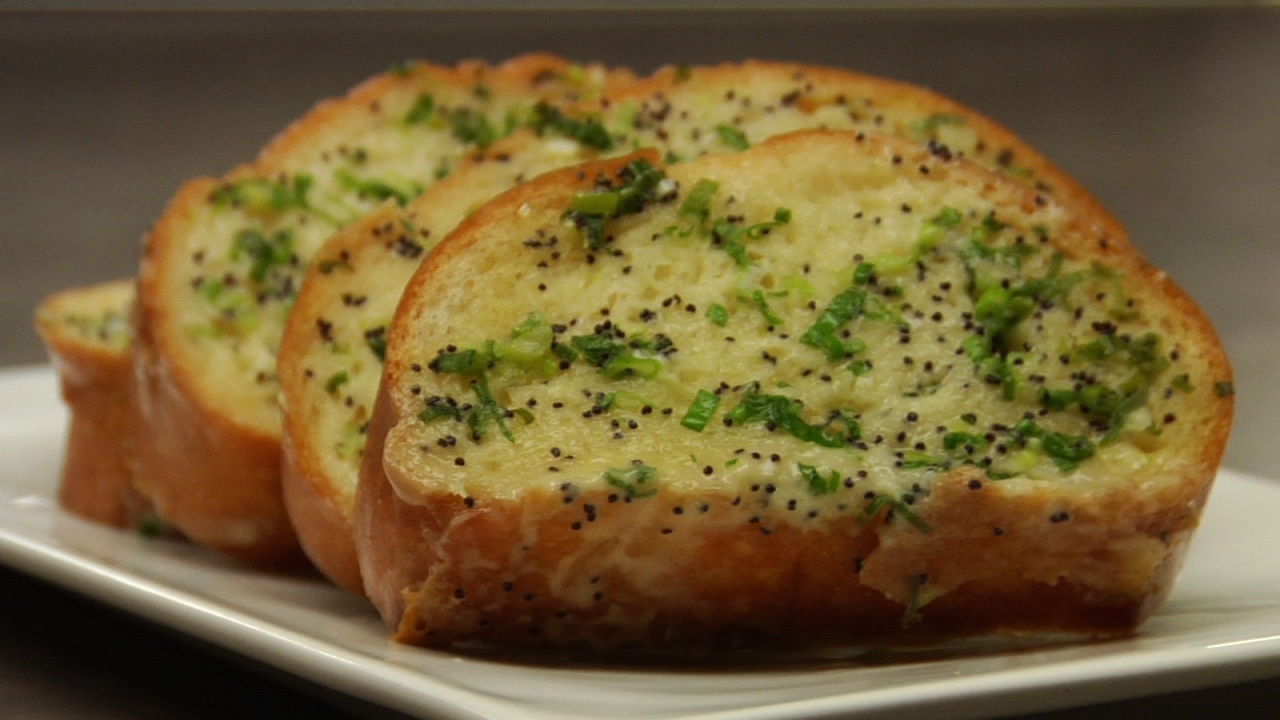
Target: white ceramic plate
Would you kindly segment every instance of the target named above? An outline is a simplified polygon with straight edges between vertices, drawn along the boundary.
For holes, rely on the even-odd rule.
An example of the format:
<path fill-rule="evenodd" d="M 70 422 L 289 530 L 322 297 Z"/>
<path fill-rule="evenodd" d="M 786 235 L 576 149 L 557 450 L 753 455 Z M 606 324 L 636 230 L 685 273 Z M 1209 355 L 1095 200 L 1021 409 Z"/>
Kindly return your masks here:
<path fill-rule="evenodd" d="M 482 660 L 394 645 L 367 604 L 313 578 L 284 578 L 252 572 L 180 542 L 153 540 L 81 521 L 59 510 L 53 498 L 61 460 L 65 417 L 52 372 L 47 367 L 0 371 L 0 561 L 157 622 L 332 688 L 411 715 L 453 718 L 717 718 L 908 717 L 959 718 L 1035 711 L 1280 675 L 1280 566 L 1271 554 L 1280 544 L 1280 483 L 1224 471 L 1220 476 L 1183 575 L 1170 600 L 1136 638 L 1018 649 L 977 646 L 930 652 L 869 651 L 842 662 L 761 668 L 677 670 L 540 666 Z"/>

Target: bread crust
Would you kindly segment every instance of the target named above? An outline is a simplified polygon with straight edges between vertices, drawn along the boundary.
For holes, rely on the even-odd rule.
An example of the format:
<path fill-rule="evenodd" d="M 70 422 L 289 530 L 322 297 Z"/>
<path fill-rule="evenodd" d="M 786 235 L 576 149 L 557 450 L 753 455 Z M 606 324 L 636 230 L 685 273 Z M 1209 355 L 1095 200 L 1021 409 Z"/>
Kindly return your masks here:
<path fill-rule="evenodd" d="M 1168 595 L 1200 510 L 1199 498 L 1161 498 L 1168 509 L 1133 516 L 1134 503 L 1117 502 L 1046 546 L 1025 543 L 1015 552 L 1004 552 L 990 529 L 999 522 L 1009 539 L 1020 532 L 1039 533 L 1046 503 L 968 490 L 965 476 L 938 485 L 945 497 L 972 497 L 983 512 L 957 521 L 927 513 L 921 518 L 948 535 L 928 538 L 930 543 L 953 542 L 951 547 L 931 553 L 896 546 L 892 554 L 884 552 L 881 527 L 859 525 L 852 517 L 820 534 L 781 524 L 763 531 L 751 522 L 751 510 L 732 506 L 734 497 L 671 497 L 616 522 L 604 510 L 583 530 L 569 529 L 584 516 L 578 503 L 566 508 L 555 496 L 528 503 L 477 501 L 467 507 L 458 496 L 436 495 L 419 504 L 406 503 L 387 483 L 371 483 L 362 503 L 369 525 L 385 527 L 397 544 L 420 553 L 412 561 L 431 565 L 430 573 L 414 575 L 405 564 L 369 565 L 378 576 L 410 579 L 397 594 L 386 584 L 372 585 L 388 612 L 397 642 L 485 650 L 542 646 L 597 651 L 659 650 L 692 655 L 736 649 L 820 652 L 875 643 L 935 643 L 982 634 L 1068 633 L 1092 636 L 1127 634 L 1140 625 Z M 1119 553 L 1097 552 L 1099 531 L 1107 533 L 1107 543 L 1127 553 L 1129 543 L 1158 546 L 1163 558 L 1154 573 L 1144 567 L 1132 592 L 1103 592 L 1059 577 L 1086 561 L 1101 575 L 1125 573 L 1129 562 Z M 929 604 L 917 624 L 903 624 L 908 599 L 903 573 L 945 582 L 949 572 L 966 580 Z M 699 525 L 691 542 L 669 508 L 709 503 L 715 526 Z M 645 569 L 638 579 L 591 563 L 589 559 L 621 555 L 629 569 Z M 607 494 L 581 496 L 580 503 L 608 509 Z M 532 525 L 536 526 L 537 547 L 518 553 Z M 1062 552 L 1067 544 L 1085 541 L 1078 553 Z"/>
<path fill-rule="evenodd" d="M 118 342 L 102 336 L 90 336 L 69 324 L 68 318 L 95 316 L 100 320 L 106 312 L 126 316 L 133 297 L 133 280 L 120 280 L 60 291 L 43 300 L 35 313 L 35 327 L 46 348 L 59 379 L 61 394 L 69 415 L 62 471 L 57 497 L 61 507 L 85 519 L 118 527 L 134 527 L 146 514 L 146 504 L 133 488 L 133 446 L 131 430 L 133 419 L 132 363 L 128 341 Z"/>
<path fill-rule="evenodd" d="M 416 420 L 413 398 L 401 393 L 425 347 L 446 338 L 422 338 L 417 330 L 446 286 L 436 275 L 483 247 L 499 247 L 507 220 L 518 211 L 536 217 L 564 207 L 575 189 L 588 189 L 597 177 L 612 177 L 630 157 L 547 174 L 496 199 L 475 213 L 426 260 L 404 295 L 389 337 L 387 361 L 372 420 L 356 501 L 356 542 L 367 594 L 401 641 L 440 647 L 586 647 L 594 650 L 768 648 L 820 648 L 863 643 L 932 641 L 991 632 L 1109 635 L 1133 632 L 1168 594 L 1206 498 L 1230 428 L 1231 395 L 1216 392 L 1188 420 L 1197 426 L 1193 447 L 1170 469 L 1124 483 L 1051 488 L 995 482 L 974 467 L 961 466 L 935 477 L 927 498 L 911 509 L 929 533 L 891 514 L 838 518 L 815 532 L 778 510 L 765 511 L 713 490 L 689 494 L 663 488 L 656 496 L 629 502 L 606 489 L 561 493 L 530 489 L 510 495 L 474 494 L 450 477 L 415 477 L 409 465 L 389 466 L 387 437 Z M 1099 231 L 1087 214 L 1077 214 L 1063 233 L 1078 243 L 1054 248 L 1076 259 L 1095 258 L 1136 278 L 1140 304 L 1204 377 L 1229 384 L 1230 366 L 1207 320 L 1190 299 L 1131 249 L 1126 240 Z M 784 156 L 810 142 L 861 145 L 876 153 L 897 152 L 945 182 L 949 172 L 983 174 L 968 163 L 888 138 L 813 131 L 769 140 L 765 151 Z M 1043 205 L 1043 196 L 990 179 L 987 184 L 1013 204 Z"/>
<path fill-rule="evenodd" d="M 138 305 L 133 317 L 136 339 L 135 368 L 143 434 L 148 440 L 139 447 L 140 487 L 164 517 L 196 542 L 262 567 L 290 567 L 305 561 L 286 511 L 281 481 L 282 443 L 273 393 L 260 393 L 261 401 L 242 401 L 238 388 L 218 387 L 219 375 L 200 371 L 205 350 L 189 342 L 189 317 L 182 299 L 201 278 L 183 264 L 198 262 L 202 250 L 190 244 L 192 230 L 218 190 L 244 180 L 288 176 L 296 155 L 320 156 L 335 144 L 344 152 L 342 132 L 357 133 L 367 114 L 379 115 L 380 105 L 394 92 L 403 101 L 427 87 L 447 87 L 463 94 L 475 93 L 483 81 L 494 94 L 528 92 L 531 103 L 545 79 L 570 70 L 572 63 L 547 55 L 527 55 L 495 67 L 473 60 L 451 67 L 416 64 L 369 79 L 341 98 L 323 102 L 272 139 L 255 161 L 236 168 L 221 179 L 196 178 L 180 188 L 146 238 L 138 281 Z M 221 368 L 239 383 L 274 388 L 274 371 L 225 368 Z M 309 250 L 298 247 L 296 261 L 305 265 Z M 273 348 L 278 339 L 267 337 L 265 343 Z"/>

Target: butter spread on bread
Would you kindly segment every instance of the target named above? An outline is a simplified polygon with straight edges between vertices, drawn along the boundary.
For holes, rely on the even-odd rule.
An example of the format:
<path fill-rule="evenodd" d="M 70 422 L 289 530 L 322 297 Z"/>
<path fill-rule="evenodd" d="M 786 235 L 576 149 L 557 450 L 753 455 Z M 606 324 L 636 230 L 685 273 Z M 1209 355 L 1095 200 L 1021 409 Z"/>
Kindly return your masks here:
<path fill-rule="evenodd" d="M 580 99 L 628 73 L 575 65 L 559 58 L 532 54 L 495 67 L 472 61 L 449 67 L 410 63 L 367 81 L 343 98 L 323 102 L 273 140 L 255 161 L 219 179 L 196 179 L 182 186 L 148 236 L 140 268 L 135 333 L 139 405 L 146 441 L 138 443 L 139 487 L 162 514 L 196 542 L 263 566 L 289 566 L 302 558 L 284 508 L 280 486 L 280 431 L 276 354 L 284 321 L 310 257 L 331 234 L 387 199 L 404 203 L 451 170 L 468 153 L 533 120 L 538 103 Z"/>
<path fill-rule="evenodd" d="M 510 190 L 474 212 L 423 261 L 387 330 L 384 374 L 371 419 L 356 500 L 355 535 L 365 590 L 401 641 L 437 646 L 586 646 L 599 648 L 822 647 L 875 639 L 1011 631 L 1126 632 L 1137 626 L 1167 594 L 1220 460 L 1232 410 L 1230 368 L 1212 329 L 1195 304 L 1123 240 L 1108 237 L 1087 213 L 947 152 L 872 133 L 817 131 L 778 136 L 743 151 L 665 165 L 651 152 L 554 171 Z"/>
<path fill-rule="evenodd" d="M 392 204 L 348 227 L 316 253 L 286 324 L 278 359 L 286 448 L 284 475 L 286 506 L 304 549 L 315 564 L 341 586 L 358 591 L 360 582 L 350 535 L 351 506 L 388 323 L 400 292 L 424 255 L 472 209 L 524 178 L 598 154 L 617 154 L 636 147 L 655 147 L 668 161 L 689 160 L 710 152 L 736 152 L 777 133 L 816 127 L 879 130 L 934 147 L 937 152 L 963 155 L 1080 207 L 1101 226 L 1115 225 L 1076 183 L 994 121 L 937 94 L 905 83 L 838 69 L 752 60 L 743 63 L 662 69 L 647 79 L 614 87 L 581 103 L 539 108 L 539 122 L 482 152 L 467 157 L 456 171 L 401 210 Z"/>

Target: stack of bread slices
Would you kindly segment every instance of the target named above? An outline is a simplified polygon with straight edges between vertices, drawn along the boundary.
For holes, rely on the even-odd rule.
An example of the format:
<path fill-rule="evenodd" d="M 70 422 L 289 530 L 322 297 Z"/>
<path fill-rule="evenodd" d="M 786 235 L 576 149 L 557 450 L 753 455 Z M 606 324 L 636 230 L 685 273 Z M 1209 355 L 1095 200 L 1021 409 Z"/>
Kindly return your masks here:
<path fill-rule="evenodd" d="M 1232 420 L 1231 369 L 1213 330 L 1196 305 L 1132 246 L 1122 226 L 1081 186 L 1006 129 L 959 103 L 915 86 L 838 69 L 769 62 L 664 68 L 650 75 L 532 54 L 495 66 L 406 64 L 314 109 L 271 142 L 257 159 L 218 179 L 195 179 L 179 190 L 146 239 L 137 281 L 61 292 L 37 310 L 37 323 L 60 370 L 72 420 L 61 497 L 68 510 L 105 523 L 169 525 L 192 541 L 268 571 L 308 561 L 339 586 L 368 597 L 401 641 L 439 647 L 569 647 L 597 650 L 811 649 L 1002 632 L 1125 633 L 1137 628 L 1168 593 L 1210 488 Z"/>

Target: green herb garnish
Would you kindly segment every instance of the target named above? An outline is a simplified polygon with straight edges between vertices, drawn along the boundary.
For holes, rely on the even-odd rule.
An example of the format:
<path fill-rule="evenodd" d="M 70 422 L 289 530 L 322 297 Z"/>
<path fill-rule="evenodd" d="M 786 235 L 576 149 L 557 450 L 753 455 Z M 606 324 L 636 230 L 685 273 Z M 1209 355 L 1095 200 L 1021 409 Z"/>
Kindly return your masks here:
<path fill-rule="evenodd" d="M 1096 447 L 1090 438 L 1046 431 L 1030 419 L 1020 421 L 1013 429 L 1012 436 L 1015 441 L 1023 441 L 1027 438 L 1033 438 L 1039 441 L 1042 450 L 1062 472 L 1068 472 L 1076 468 L 1082 462 L 1095 455 Z"/>
<path fill-rule="evenodd" d="M 963 115 L 956 113 L 935 113 L 912 123 L 910 129 L 919 136 L 929 136 L 935 134 L 939 128 L 949 125 L 962 125 L 966 123 L 966 119 Z"/>
<path fill-rule="evenodd" d="M 927 534 L 931 532 L 931 527 L 922 519 L 911 510 L 905 501 L 885 494 L 877 494 L 866 506 L 861 514 L 860 519 L 864 524 L 871 521 L 883 510 L 887 510 L 896 516 L 901 517 L 918 530 Z"/>
<path fill-rule="evenodd" d="M 714 324 L 721 327 L 726 327 L 728 320 L 728 311 L 724 306 L 718 303 L 712 303 L 708 308 L 706 312 L 706 317 Z"/>
<path fill-rule="evenodd" d="M 771 308 L 762 290 L 758 289 L 751 293 L 751 300 L 769 325 L 775 326 L 784 324 L 784 320 Z"/>
<path fill-rule="evenodd" d="M 506 422 L 507 412 L 494 398 L 488 384 L 487 375 L 483 375 L 471 381 L 470 386 L 477 400 L 466 416 L 466 422 L 471 431 L 473 440 L 481 440 L 487 433 L 490 425 L 496 425 L 503 436 L 510 442 L 515 443 L 515 437 Z M 531 415 L 526 420 L 531 420 Z"/>
<path fill-rule="evenodd" d="M 827 424 L 810 424 L 802 418 L 803 404 L 799 401 L 785 396 L 758 393 L 758 387 L 753 385 L 735 408 L 725 415 L 733 423 L 745 425 L 764 424 L 770 430 L 779 429 L 803 441 L 814 443 L 826 447 L 844 447 L 860 439 L 861 433 L 859 425 L 848 413 L 840 412 L 835 414 Z M 837 423 L 844 426 L 843 432 L 835 431 L 831 426 Z"/>
<path fill-rule="evenodd" d="M 643 159 L 636 159 L 627 164 L 618 174 L 618 185 L 610 183 L 601 188 L 576 194 L 562 218 L 578 228 L 590 250 L 601 250 L 609 240 L 604 229 L 605 221 L 617 217 L 641 212 L 646 204 L 657 199 L 659 185 L 666 174 Z"/>
<path fill-rule="evenodd" d="M 444 398 L 438 397 L 432 397 L 427 400 L 426 407 L 418 414 L 418 418 L 425 423 L 430 423 L 435 420 L 442 418 L 447 418 L 455 420 L 461 419 L 462 415 L 461 411 L 456 404 Z"/>
<path fill-rule="evenodd" d="M 417 183 L 409 182 L 399 186 L 385 180 L 359 178 L 343 168 L 335 172 L 335 177 L 342 186 L 360 196 L 379 201 L 394 199 L 398 205 L 404 206 L 423 191 L 423 186 Z"/>
<path fill-rule="evenodd" d="M 831 470 L 828 476 L 824 476 L 813 466 L 798 462 L 797 467 L 810 492 L 814 495 L 820 496 L 832 493 L 839 489 L 841 480 L 840 475 L 837 471 Z"/>
<path fill-rule="evenodd" d="M 597 118 L 575 119 L 564 115 L 560 110 L 545 102 L 540 102 L 533 107 L 533 118 L 529 124 L 540 136 L 549 131 L 572 139 L 587 147 L 605 151 L 613 149 L 614 141 L 602 123 Z"/>
<path fill-rule="evenodd" d="M 290 266 L 296 259 L 293 249 L 293 237 L 290 230 L 282 229 L 268 235 L 255 228 L 244 228 L 234 238 L 230 256 L 233 262 L 247 256 L 251 264 L 249 276 L 256 283 L 264 283 L 272 269 Z"/>
<path fill-rule="evenodd" d="M 611 468 L 604 473 L 604 479 L 607 484 L 624 492 L 627 499 L 650 497 L 657 494 L 658 489 L 651 484 L 657 478 L 657 470 L 651 466 L 636 461 L 630 467 L 616 468 Z"/>
<path fill-rule="evenodd" d="M 327 380 L 324 386 L 326 392 L 333 394 L 340 388 L 348 383 L 350 379 L 349 374 L 345 371 L 340 371 L 330 376 Z"/>
<path fill-rule="evenodd" d="M 855 288 L 848 288 L 831 300 L 815 322 L 806 331 L 801 338 L 801 343 L 823 350 L 830 361 L 836 361 L 849 358 L 865 349 L 865 344 L 860 341 L 846 341 L 839 337 L 838 331 L 862 312 L 866 301 L 866 292 Z"/>
<path fill-rule="evenodd" d="M 385 326 L 380 326 L 366 330 L 363 335 L 367 346 L 372 353 L 377 357 L 380 362 L 385 362 L 386 348 L 386 330 Z"/>
<path fill-rule="evenodd" d="M 681 420 L 681 425 L 694 431 L 701 432 L 706 428 L 720 403 L 720 396 L 702 389 L 699 389 L 690 405 Z"/>
<path fill-rule="evenodd" d="M 220 186 L 211 193 L 210 200 L 217 207 L 240 207 L 254 212 L 279 213 L 289 210 L 296 210 L 308 212 L 331 224 L 341 224 L 338 219 L 314 206 L 307 197 L 314 183 L 313 177 L 307 173 L 298 173 L 289 178 L 283 178 L 277 181 L 256 177 L 249 178 Z"/>
<path fill-rule="evenodd" d="M 447 121 L 451 129 L 452 135 L 461 142 L 474 145 L 482 149 L 487 148 L 502 136 L 492 124 L 486 115 L 473 109 L 463 107 L 454 109 L 448 114 Z"/>
<path fill-rule="evenodd" d="M 750 147 L 750 143 L 744 133 L 739 129 L 727 124 L 719 124 L 714 128 L 721 141 L 733 150 L 745 150 Z"/>
<path fill-rule="evenodd" d="M 421 93 L 416 99 L 414 103 L 404 117 L 404 122 L 409 125 L 430 123 L 435 118 L 436 108 L 435 98 L 431 94 L 425 93 Z"/>

